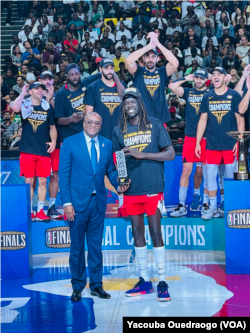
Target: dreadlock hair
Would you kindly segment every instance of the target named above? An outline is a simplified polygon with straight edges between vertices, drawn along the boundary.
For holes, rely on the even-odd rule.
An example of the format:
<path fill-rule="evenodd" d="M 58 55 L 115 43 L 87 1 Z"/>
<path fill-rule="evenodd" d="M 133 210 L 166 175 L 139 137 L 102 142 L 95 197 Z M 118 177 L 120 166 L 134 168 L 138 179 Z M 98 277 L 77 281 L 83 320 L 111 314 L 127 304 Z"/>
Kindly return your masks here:
<path fill-rule="evenodd" d="M 138 116 L 139 116 L 138 128 L 138 132 L 141 131 L 146 131 L 149 126 L 150 125 L 151 125 L 150 121 L 149 121 L 145 106 L 141 97 L 140 95 L 137 99 L 138 106 L 139 112 Z M 124 100 L 122 100 L 121 105 L 121 109 L 120 118 L 118 122 L 118 123 L 120 130 L 121 133 L 127 132 L 127 124 L 128 118 L 125 111 L 125 107 Z"/>

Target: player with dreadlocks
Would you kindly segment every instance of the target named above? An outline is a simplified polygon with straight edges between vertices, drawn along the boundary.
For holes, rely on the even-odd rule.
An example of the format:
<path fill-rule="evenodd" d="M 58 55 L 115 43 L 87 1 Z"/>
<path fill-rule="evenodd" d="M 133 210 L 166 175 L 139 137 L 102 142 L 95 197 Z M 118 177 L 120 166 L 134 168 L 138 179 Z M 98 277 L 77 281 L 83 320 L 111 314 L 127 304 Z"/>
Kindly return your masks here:
<path fill-rule="evenodd" d="M 113 152 L 123 150 L 125 154 L 128 173 L 129 178 L 131 181 L 129 189 L 124 194 L 124 206 L 132 224 L 132 231 L 134 239 L 135 251 L 139 268 L 140 275 L 139 282 L 130 290 L 126 291 L 126 296 L 136 296 L 153 292 L 153 285 L 149 278 L 147 263 L 147 248 L 144 233 L 144 214 L 146 213 L 148 217 L 148 224 L 150 233 L 153 243 L 154 254 L 159 276 L 159 283 L 157 287 L 159 301 L 170 301 L 170 296 L 168 292 L 168 286 L 165 281 L 165 248 L 161 233 L 161 216 L 158 206 L 163 194 L 164 188 L 164 162 L 175 159 L 175 153 L 169 135 L 162 122 L 158 119 L 148 116 L 138 88 L 128 88 L 124 90 L 121 106 L 121 114 L 120 119 L 113 133 Z"/>

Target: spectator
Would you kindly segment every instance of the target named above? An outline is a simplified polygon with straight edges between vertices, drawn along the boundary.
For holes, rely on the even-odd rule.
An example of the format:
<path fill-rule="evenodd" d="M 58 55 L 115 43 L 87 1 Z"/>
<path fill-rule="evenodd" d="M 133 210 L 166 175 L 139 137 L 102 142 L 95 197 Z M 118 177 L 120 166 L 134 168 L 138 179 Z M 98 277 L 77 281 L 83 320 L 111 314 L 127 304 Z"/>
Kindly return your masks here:
<path fill-rule="evenodd" d="M 184 63 L 186 66 L 190 66 L 191 65 L 193 60 L 196 60 L 198 63 L 200 67 L 202 67 L 203 61 L 203 59 L 199 56 L 197 54 L 197 48 L 193 47 L 195 48 L 191 48 L 190 53 L 191 53 L 189 56 L 185 57 L 184 62 Z"/>
<path fill-rule="evenodd" d="M 105 48 L 106 50 L 107 51 L 110 47 L 111 45 L 115 45 L 114 44 L 113 40 L 109 38 L 109 34 L 108 32 L 104 32 L 103 34 L 103 38 L 100 40 L 101 44 L 101 48 Z"/>
<path fill-rule="evenodd" d="M 152 17 L 150 20 L 150 28 L 153 28 L 154 27 L 154 23 L 157 22 L 158 22 L 157 27 L 163 32 L 167 27 L 167 20 L 164 18 L 163 17 L 164 14 L 160 11 L 162 10 L 157 10 L 156 13 L 156 17 Z"/>
<path fill-rule="evenodd" d="M 27 65 L 29 69 L 29 72 L 34 73 L 35 76 L 39 76 L 41 72 L 41 66 L 40 62 L 39 64 L 34 62 L 34 54 L 30 54 L 29 53 L 28 58 L 23 64 Z"/>
<path fill-rule="evenodd" d="M 172 82 L 183 77 L 184 74 L 182 70 L 180 70 L 180 65 L 179 67 L 172 75 L 170 81 Z"/>
<path fill-rule="evenodd" d="M 63 50 L 62 44 L 58 42 L 57 36 L 53 36 L 49 39 L 51 39 L 51 43 L 54 45 L 54 49 L 59 55 Z"/>
<path fill-rule="evenodd" d="M 105 48 L 103 48 L 101 47 L 101 43 L 100 41 L 96 41 L 95 43 L 95 47 L 92 54 L 91 59 L 92 57 L 92 61 L 95 61 L 95 58 L 105 58 L 106 56 L 106 52 Z"/>
<path fill-rule="evenodd" d="M 171 13 L 171 15 L 168 19 L 167 17 L 168 28 L 171 24 L 171 19 L 175 19 L 177 26 L 180 26 L 181 28 L 182 24 L 181 19 L 179 17 L 178 12 L 176 15 L 176 11 L 174 8 Z"/>
<path fill-rule="evenodd" d="M 87 42 L 91 42 L 92 43 L 90 39 L 90 33 L 86 31 L 85 33 L 84 31 L 84 36 L 83 36 L 84 38 L 80 45 L 79 53 L 82 53 L 82 51 Z"/>
<path fill-rule="evenodd" d="M 88 21 L 91 21 L 95 23 L 102 21 L 103 21 L 103 17 L 104 11 L 101 5 L 94 3 L 92 7 L 93 8 L 90 8 L 87 15 L 88 17 Z"/>
<path fill-rule="evenodd" d="M 49 24 L 47 15 L 45 15 L 43 14 L 41 18 L 41 22 L 42 22 L 41 24 L 43 28 L 43 32 L 48 35 L 51 29 L 51 25 Z"/>
<path fill-rule="evenodd" d="M 10 52 L 10 54 L 13 54 L 13 50 L 14 46 L 17 46 L 18 45 L 20 49 L 21 53 L 25 52 L 25 48 L 23 47 L 23 43 L 19 42 L 19 39 L 17 34 L 14 34 L 12 37 L 14 43 L 15 44 L 11 45 Z"/>
<path fill-rule="evenodd" d="M 27 25 L 24 28 L 24 30 L 22 30 L 18 33 L 18 37 L 20 42 L 23 43 L 26 41 L 29 41 L 32 45 L 33 39 L 33 33 L 31 31 L 31 27 Z"/>
<path fill-rule="evenodd" d="M 248 41 L 248 38 L 244 36 L 240 38 L 242 39 L 241 40 L 240 47 L 239 45 L 236 49 L 236 53 L 238 57 L 239 60 L 243 59 L 248 53 L 249 48 L 250 50 L 250 46 L 247 45 Z"/>
<path fill-rule="evenodd" d="M 126 68 L 125 64 L 124 62 L 120 62 L 119 64 L 119 68 L 120 70 L 116 73 L 120 81 L 123 81 L 127 84 L 134 79 L 133 78 L 133 77 Z"/>
<path fill-rule="evenodd" d="M 48 35 L 48 38 L 51 38 L 53 35 L 53 37 L 57 37 L 59 43 L 63 42 L 66 38 L 66 34 L 64 30 L 63 29 L 59 29 L 59 23 L 55 22 L 54 21 L 51 25 L 51 30 Z"/>
<path fill-rule="evenodd" d="M 163 15 L 163 17 L 166 11 L 166 9 L 162 7 L 164 7 L 164 6 L 162 2 L 163 1 L 156 1 L 156 4 L 157 8 L 152 9 L 152 16 L 156 16 L 156 13 L 158 9 Z"/>
<path fill-rule="evenodd" d="M 87 53 L 85 52 L 83 52 L 81 58 L 81 60 L 80 60 L 83 64 L 85 72 L 89 74 L 91 74 L 92 70 L 92 66 L 90 61 L 88 59 Z"/>
<path fill-rule="evenodd" d="M 199 48 L 200 44 L 200 40 L 194 33 L 194 29 L 193 27 L 189 27 L 188 30 L 188 34 L 184 37 L 183 42 L 183 49 L 187 49 L 190 45 L 190 41 L 193 39 L 195 40 Z"/>
<path fill-rule="evenodd" d="M 61 30 L 65 32 L 67 27 L 67 26 L 64 22 L 64 18 L 60 17 L 58 17 L 58 21 L 57 22 L 59 25 L 59 30 Z"/>
<path fill-rule="evenodd" d="M 83 32 L 83 28 L 84 30 L 87 26 L 87 24 L 80 19 L 79 18 L 77 12 L 74 12 L 72 16 L 73 20 L 72 20 L 68 23 L 68 27 L 72 24 L 74 24 L 76 28 L 76 29 L 81 36 L 82 36 Z"/>
<path fill-rule="evenodd" d="M 19 145 L 22 134 L 22 127 L 19 127 L 17 130 L 17 134 L 14 135 L 12 140 L 11 145 L 9 149 L 10 150 L 17 150 L 19 149 Z"/>
<path fill-rule="evenodd" d="M 54 15 L 54 22 L 58 22 L 59 24 L 58 19 L 61 18 L 64 20 L 64 24 L 68 23 L 70 18 L 71 13 L 69 12 L 71 11 L 66 12 L 65 9 L 64 5 L 63 4 L 59 4 L 57 7 L 56 13 Z"/>
<path fill-rule="evenodd" d="M 60 79 L 60 77 L 58 74 L 54 76 L 54 84 L 53 82 L 54 92 L 58 91 L 62 86 L 63 86 Z"/>
<path fill-rule="evenodd" d="M 193 20 L 193 21 L 190 22 L 189 25 L 185 26 L 183 30 L 183 34 L 186 34 L 187 33 L 189 28 L 193 28 L 194 32 L 194 35 L 198 37 L 199 39 L 201 36 L 201 30 L 200 26 L 196 23 L 197 22 Z"/>
<path fill-rule="evenodd" d="M 221 16 L 224 12 L 230 21 L 230 16 L 228 12 L 227 10 L 226 12 L 226 7 L 224 3 L 222 3 L 218 11 L 217 11 L 215 19 L 218 25 L 219 25 L 221 17 Z"/>
<path fill-rule="evenodd" d="M 174 32 L 178 31 L 178 32 L 182 33 L 182 29 L 179 25 L 178 27 L 175 19 L 171 19 L 170 21 L 170 25 L 166 30 L 166 36 L 167 38 L 171 38 L 173 36 Z"/>
<path fill-rule="evenodd" d="M 5 96 L 4 98 L 7 103 L 7 110 L 9 110 L 11 114 L 11 118 L 12 116 L 14 121 L 14 116 L 12 111 L 11 108 L 13 102 L 19 95 L 19 93 L 15 90 L 13 89 L 14 88 L 10 89 L 9 95 Z"/>
<path fill-rule="evenodd" d="M 106 53 L 106 57 L 112 59 L 112 61 L 115 57 L 115 53 L 116 49 L 115 50 L 115 45 L 113 44 L 114 45 L 110 45 L 108 52 Z"/>
<path fill-rule="evenodd" d="M 244 31 L 244 35 L 248 37 L 250 33 L 250 26 L 245 24 L 246 21 L 244 17 L 243 17 L 239 19 L 239 24 L 236 25 L 234 29 L 235 33 L 236 36 L 240 35 L 238 33 L 239 29 L 242 29 Z"/>
<path fill-rule="evenodd" d="M 77 31 L 76 26 L 74 23 L 71 23 L 68 28 L 67 32 L 71 32 L 72 36 L 73 34 L 73 39 L 76 39 L 80 45 L 82 38 L 81 34 Z"/>
<path fill-rule="evenodd" d="M 70 59 L 70 63 L 75 62 L 76 57 L 74 52 L 70 51 L 70 46 L 68 45 L 63 45 L 63 53 L 61 53 L 61 59 L 64 63 L 64 58 L 68 58 Z"/>
<path fill-rule="evenodd" d="M 49 42 L 46 46 L 46 50 L 43 55 L 43 63 L 47 63 L 49 61 L 53 63 L 55 65 L 59 63 L 60 61 L 60 57 L 58 53 L 54 50 L 54 44 Z"/>
<path fill-rule="evenodd" d="M 210 16 L 212 16 L 212 12 L 210 8 L 206 8 L 205 15 L 200 16 L 199 18 L 200 26 L 201 28 L 205 28 L 205 23 L 208 19 L 210 22 L 212 27 L 214 28 L 214 21 L 212 17 Z"/>
<path fill-rule="evenodd" d="M 113 18 L 117 17 L 117 13 L 119 8 L 118 2 L 117 4 L 115 1 L 107 1 L 104 7 L 104 18 Z"/>
<path fill-rule="evenodd" d="M 108 26 L 106 26 L 103 32 L 103 33 L 106 32 L 108 33 L 108 38 L 112 40 L 113 42 L 114 44 L 116 40 L 115 38 L 115 35 L 111 32 L 111 28 Z M 102 33 L 100 39 L 104 38 L 103 37 L 103 34 Z"/>
<path fill-rule="evenodd" d="M 225 38 L 224 40 L 223 47 L 222 45 L 219 49 L 220 55 L 222 58 L 226 56 L 231 51 L 232 51 L 235 58 L 236 54 L 236 51 L 234 47 L 232 46 L 230 46 L 230 40 L 229 38 Z"/>
<path fill-rule="evenodd" d="M 193 60 L 191 65 L 187 67 L 185 74 L 185 76 L 191 74 L 195 74 L 196 70 L 201 68 L 198 65 L 198 64 L 197 60 Z M 192 88 L 193 86 L 193 81 L 188 81 L 188 84 L 187 85 Z"/>
<path fill-rule="evenodd" d="M 201 56 L 201 50 L 195 46 L 197 46 L 197 44 L 195 40 L 191 40 L 190 42 L 190 46 L 186 49 L 183 52 L 184 56 L 186 57 L 191 55 L 191 50 L 192 48 L 196 48 L 197 52 L 198 55 Z"/>
<path fill-rule="evenodd" d="M 80 60 L 78 63 L 79 69 L 80 67 L 81 81 L 82 81 L 91 75 L 89 74 L 85 71 L 85 69 L 83 64 Z"/>
<path fill-rule="evenodd" d="M 34 54 L 34 62 L 38 64 L 40 64 L 41 56 L 37 48 L 33 48 L 32 50 L 31 45 L 28 41 L 27 41 L 23 43 L 24 48 L 25 46 L 26 51 L 22 54 L 22 58 L 23 62 L 26 60 L 28 60 L 28 55 L 30 54 Z"/>
<path fill-rule="evenodd" d="M 29 69 L 27 65 L 22 65 L 21 68 L 21 76 L 23 76 L 28 85 L 29 84 L 30 84 L 34 82 L 35 81 L 35 77 L 33 73 L 29 72 Z"/>
<path fill-rule="evenodd" d="M 116 26 L 116 29 L 118 30 L 120 29 L 120 25 L 122 22 L 125 28 L 126 29 L 131 32 L 133 31 L 132 28 L 132 21 L 131 19 L 127 19 L 127 15 L 125 11 L 123 13 L 122 11 L 122 16 L 118 22 Z"/>
<path fill-rule="evenodd" d="M 12 8 L 12 2 L 10 1 L 1 1 L 1 15 L 6 7 L 7 11 L 7 16 L 5 25 L 8 26 L 12 25 L 11 24 L 11 20 Z"/>
<path fill-rule="evenodd" d="M 41 41 L 40 38 L 35 38 L 34 40 L 34 44 L 35 48 L 37 48 L 41 55 L 43 53 L 45 45 L 44 47 L 44 45 Z"/>
<path fill-rule="evenodd" d="M 136 16 L 133 19 L 132 24 L 132 28 L 134 32 L 134 33 L 138 33 L 139 29 L 142 28 L 144 30 L 148 31 L 150 27 L 149 25 L 149 21 L 150 21 L 149 17 L 144 14 L 144 10 L 141 6 Z"/>
<path fill-rule="evenodd" d="M 79 20 L 83 21 L 83 25 L 84 24 L 84 22 L 87 27 L 88 19 L 87 14 L 83 12 L 83 6 L 79 4 L 77 7 L 77 13 L 76 11 Z"/>
<path fill-rule="evenodd" d="M 226 29 L 229 29 L 229 35 L 233 37 L 235 36 L 234 32 L 234 28 L 229 22 L 229 20 L 227 16 L 226 15 L 223 19 L 223 24 L 219 26 L 218 25 L 216 37 L 219 38 L 223 35 L 223 31 Z"/>
<path fill-rule="evenodd" d="M 46 1 L 46 3 L 44 9 L 48 14 L 49 16 L 53 16 L 56 10 L 52 3 L 52 1 Z"/>
<path fill-rule="evenodd" d="M 4 121 L 2 122 L 1 123 L 1 132 L 5 134 L 4 135 L 10 139 L 10 141 L 14 138 L 15 138 L 17 133 L 18 127 L 18 125 L 17 124 L 12 122 L 11 119 L 11 112 L 8 110 L 7 109 L 4 113 L 3 117 Z"/>
<path fill-rule="evenodd" d="M 96 40 L 100 39 L 98 37 L 98 35 L 97 33 L 94 29 L 93 31 L 94 26 L 92 22 L 89 22 L 88 27 L 88 31 L 90 35 L 90 39 L 92 44 L 94 44 Z"/>
<path fill-rule="evenodd" d="M 26 84 L 25 79 L 23 76 L 19 76 L 17 79 L 17 84 L 13 86 L 13 88 L 12 89 L 16 91 L 20 94 L 24 85 Z"/>
<path fill-rule="evenodd" d="M 177 16 L 175 17 L 179 16 L 179 12 L 178 10 L 173 8 L 173 4 L 170 0 L 168 3 L 168 7 L 166 8 L 165 15 L 166 19 L 169 20 L 173 17 L 173 13 Z"/>
<path fill-rule="evenodd" d="M 9 85 L 8 87 L 5 83 L 4 85 L 3 78 L 4 77 L 0 76 L 1 92 L 1 100 L 8 95 L 9 95 L 10 90 Z M 5 108 L 1 108 L 2 111 L 4 109 L 5 111 Z"/>
<path fill-rule="evenodd" d="M 120 70 L 119 64 L 122 62 L 125 63 L 125 59 L 126 58 L 122 57 L 121 52 L 120 50 L 116 50 L 115 55 L 116 56 L 113 60 L 114 64 L 114 71 L 117 72 Z"/>
<path fill-rule="evenodd" d="M 18 77 L 18 67 L 14 64 L 13 63 L 13 58 L 10 56 L 5 56 L 5 66 L 3 68 L 3 75 L 2 75 L 4 78 L 7 77 L 7 70 L 11 70 L 13 75 L 15 79 Z"/>
<path fill-rule="evenodd" d="M 242 12 L 242 10 L 238 7 L 234 13 L 232 13 L 232 25 L 235 27 L 240 24 L 240 19 L 244 18 L 244 22 L 246 22 L 246 17 Z"/>
<path fill-rule="evenodd" d="M 136 48 L 137 50 L 137 45 L 139 45 L 139 44 L 143 46 L 146 46 L 147 40 L 145 39 L 143 34 L 142 31 L 139 31 L 137 35 L 136 34 L 132 40 L 132 44 L 133 52 Z"/>
<path fill-rule="evenodd" d="M 33 16 L 31 20 L 31 23 L 28 25 L 31 27 L 31 31 L 33 34 L 33 35 L 37 33 L 37 27 L 39 26 L 40 22 L 38 21 L 36 16 Z"/>
<path fill-rule="evenodd" d="M 125 12 L 127 17 L 135 16 L 136 9 L 134 1 L 119 1 L 119 11 L 121 12 Z"/>
<path fill-rule="evenodd" d="M 231 79 L 228 85 L 229 88 L 234 89 L 235 89 L 235 88 L 238 83 L 240 78 L 239 79 L 238 73 L 236 69 L 231 69 L 230 71 Z"/>
<path fill-rule="evenodd" d="M 222 59 L 219 55 L 218 56 L 219 52 L 217 47 L 214 47 L 212 51 L 212 53 L 213 54 L 209 55 L 203 59 L 203 66 L 200 66 L 206 68 L 206 69 L 210 68 L 210 65 L 211 59 L 214 59 L 216 62 L 216 66 L 214 67 L 219 66 L 217 67 L 222 67 Z"/>
<path fill-rule="evenodd" d="M 205 22 L 205 26 L 206 27 L 202 28 L 201 33 L 201 37 L 203 37 L 207 36 L 207 30 L 210 29 L 212 33 L 212 36 L 216 36 L 216 32 L 215 27 L 214 29 L 211 25 L 211 22 L 208 20 L 206 20 Z"/>
<path fill-rule="evenodd" d="M 72 33 L 68 31 L 66 35 L 67 37 L 67 38 L 63 43 L 64 45 L 68 45 L 70 49 L 70 51 L 76 54 L 78 50 L 79 46 L 79 44 L 77 40 L 73 38 L 73 34 Z"/>
<path fill-rule="evenodd" d="M 203 50 L 203 47 L 204 49 L 207 42 L 208 39 L 212 39 L 213 43 L 214 46 L 218 46 L 218 41 L 216 37 L 212 35 L 212 31 L 211 29 L 207 29 L 206 32 L 207 33 L 206 36 L 203 37 L 201 46 Z"/>
<path fill-rule="evenodd" d="M 218 40 L 219 46 L 222 46 L 224 42 L 225 37 L 226 38 L 229 38 L 230 40 L 230 44 L 231 46 L 235 46 L 235 38 L 231 36 L 230 37 L 230 33 L 229 29 L 225 29 L 223 32 L 223 34 Z"/>
<path fill-rule="evenodd" d="M 37 33 L 34 34 L 33 39 L 36 40 L 34 39 L 39 38 L 41 42 L 45 45 L 47 44 L 48 40 L 48 34 L 47 34 L 43 32 L 43 28 L 42 25 L 38 25 L 37 28 Z"/>
<path fill-rule="evenodd" d="M 234 52 L 233 51 L 229 51 L 227 55 L 223 58 L 223 69 L 224 67 L 226 71 L 227 71 L 233 68 L 238 70 L 239 66 L 239 63 L 235 56 Z"/>
<path fill-rule="evenodd" d="M 122 22 L 120 25 L 120 30 L 117 31 L 116 36 L 116 41 L 121 41 L 121 36 L 124 35 L 130 40 L 132 38 L 131 35 L 130 31 L 126 30 L 124 25 Z"/>
<path fill-rule="evenodd" d="M 247 66 L 249 63 L 250 65 L 250 50 L 249 48 L 248 53 L 241 61 L 241 67 L 243 67 L 243 68 Z"/>
<path fill-rule="evenodd" d="M 177 144 L 179 138 L 184 138 L 185 121 L 183 121 L 181 117 L 178 114 L 176 117 L 176 108 L 173 106 L 172 105 L 169 109 L 171 119 L 167 124 L 167 128 L 171 139 L 173 143 L 173 144 Z"/>
<path fill-rule="evenodd" d="M 190 25 L 191 24 L 198 24 L 199 22 L 197 15 L 194 13 L 194 9 L 192 5 L 191 7 L 190 4 L 187 8 L 187 13 L 183 18 L 183 26 L 185 26 L 185 27 Z M 184 13 L 183 11 L 182 13 Z"/>

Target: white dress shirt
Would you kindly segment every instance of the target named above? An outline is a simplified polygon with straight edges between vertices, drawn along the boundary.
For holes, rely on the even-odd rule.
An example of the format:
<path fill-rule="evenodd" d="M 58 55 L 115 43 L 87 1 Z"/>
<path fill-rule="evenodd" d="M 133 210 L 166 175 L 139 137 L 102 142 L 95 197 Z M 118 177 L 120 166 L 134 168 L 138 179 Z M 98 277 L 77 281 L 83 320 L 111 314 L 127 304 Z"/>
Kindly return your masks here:
<path fill-rule="evenodd" d="M 83 134 L 84 134 L 87 146 L 90 158 L 91 160 L 91 153 L 92 141 L 91 143 L 92 138 L 87 135 L 83 130 Z M 97 153 L 97 164 L 99 161 L 100 156 L 100 152 L 98 136 L 95 136 L 97 137 L 93 138 L 95 141 L 95 146 Z M 73 204 L 71 203 L 66 203 L 62 206 L 65 207 Z M 96 190 L 95 190 L 91 193 L 96 193 Z"/>

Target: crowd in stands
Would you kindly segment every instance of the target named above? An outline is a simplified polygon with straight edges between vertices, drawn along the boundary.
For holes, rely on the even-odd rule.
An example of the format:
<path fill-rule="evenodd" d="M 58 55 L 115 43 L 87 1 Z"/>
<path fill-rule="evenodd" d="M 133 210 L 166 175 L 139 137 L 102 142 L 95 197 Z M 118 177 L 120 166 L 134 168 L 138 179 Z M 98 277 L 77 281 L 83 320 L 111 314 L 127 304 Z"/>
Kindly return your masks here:
<path fill-rule="evenodd" d="M 20 19 L 24 24 L 22 30 L 17 34 L 13 34 L 13 44 L 10 49 L 10 54 L 5 57 L 5 65 L 2 69 L 1 84 L 1 104 L 2 120 L 1 125 L 2 149 L 17 149 L 22 131 L 20 124 L 20 115 L 12 113 L 11 104 L 21 92 L 22 87 L 37 80 L 43 71 L 51 71 L 54 76 L 54 90 L 55 94 L 66 83 L 65 68 L 69 63 L 76 63 L 80 66 L 82 82 L 90 75 L 97 73 L 100 62 L 104 57 L 113 59 L 118 78 L 129 86 L 133 86 L 133 77 L 128 71 L 125 64 L 125 59 L 133 52 L 148 44 L 147 36 L 149 32 L 154 31 L 162 44 L 179 59 L 179 67 L 172 76 L 170 82 L 189 74 L 195 73 L 198 68 L 204 67 L 210 72 L 217 66 L 224 67 L 231 76 L 229 87 L 234 89 L 243 73 L 244 67 L 250 63 L 250 1 L 92 1 L 68 1 L 18 1 Z M 172 120 L 167 124 L 173 141 L 184 137 L 185 127 L 185 100 L 181 99 L 172 93 L 166 88 L 166 95 Z M 166 66 L 166 60 L 160 52 L 158 67 Z M 11 25 L 11 16 L 8 10 L 6 25 Z M 141 57 L 138 64 L 143 65 L 143 61 Z M 192 87 L 192 81 L 186 85 Z"/>

